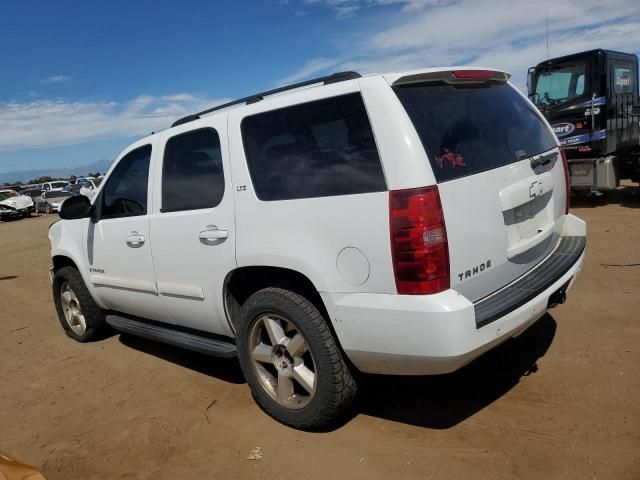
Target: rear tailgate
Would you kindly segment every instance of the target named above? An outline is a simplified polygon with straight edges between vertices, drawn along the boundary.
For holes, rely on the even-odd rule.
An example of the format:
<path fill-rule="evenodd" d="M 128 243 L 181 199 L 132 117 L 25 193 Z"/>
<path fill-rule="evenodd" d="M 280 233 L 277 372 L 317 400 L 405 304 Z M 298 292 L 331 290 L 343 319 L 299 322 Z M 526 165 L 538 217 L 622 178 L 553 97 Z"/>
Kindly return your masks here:
<path fill-rule="evenodd" d="M 394 89 L 413 123 L 422 142 L 438 184 L 446 224 L 450 261 L 451 287 L 472 301 L 476 301 L 512 282 L 544 259 L 557 246 L 560 225 L 556 221 L 565 214 L 566 190 L 564 167 L 555 136 L 532 104 L 505 81 L 508 77 L 500 72 L 486 72 L 485 77 L 473 70 L 466 78 L 464 72 L 441 72 L 422 79 L 414 77 L 405 83 L 400 79 L 394 83 Z"/>

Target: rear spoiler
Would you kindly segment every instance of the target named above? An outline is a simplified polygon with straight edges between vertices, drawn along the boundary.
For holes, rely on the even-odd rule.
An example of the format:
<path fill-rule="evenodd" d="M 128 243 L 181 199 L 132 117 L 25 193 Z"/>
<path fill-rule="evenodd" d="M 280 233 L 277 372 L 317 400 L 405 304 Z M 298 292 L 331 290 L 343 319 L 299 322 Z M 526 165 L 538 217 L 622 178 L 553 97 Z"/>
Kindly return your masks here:
<path fill-rule="evenodd" d="M 394 86 L 416 83 L 433 82 L 444 82 L 450 84 L 464 84 L 475 83 L 498 82 L 504 83 L 508 81 L 511 76 L 509 73 L 495 70 L 464 68 L 466 69 L 459 69 L 424 72 L 406 75 L 398 78 L 391 83 Z"/>

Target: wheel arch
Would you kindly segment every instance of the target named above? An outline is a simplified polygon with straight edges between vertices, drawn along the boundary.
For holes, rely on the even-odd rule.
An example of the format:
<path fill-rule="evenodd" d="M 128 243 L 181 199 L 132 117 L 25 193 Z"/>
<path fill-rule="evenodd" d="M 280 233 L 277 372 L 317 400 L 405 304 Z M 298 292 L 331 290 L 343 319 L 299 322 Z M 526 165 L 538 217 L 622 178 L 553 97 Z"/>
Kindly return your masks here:
<path fill-rule="evenodd" d="M 311 280 L 301 272 L 288 268 L 264 265 L 257 265 L 253 266 L 245 266 L 237 268 L 228 273 L 225 281 L 224 296 L 225 308 L 230 326 L 235 332 L 237 319 L 240 309 L 246 300 L 254 293 L 264 288 L 276 286 L 290 290 L 307 298 L 325 317 L 330 324 L 330 319 L 326 308 L 317 288 Z"/>
<path fill-rule="evenodd" d="M 70 266 L 79 270 L 77 265 L 72 258 L 66 255 L 59 254 L 52 257 L 53 268 L 54 272 L 66 266 Z"/>

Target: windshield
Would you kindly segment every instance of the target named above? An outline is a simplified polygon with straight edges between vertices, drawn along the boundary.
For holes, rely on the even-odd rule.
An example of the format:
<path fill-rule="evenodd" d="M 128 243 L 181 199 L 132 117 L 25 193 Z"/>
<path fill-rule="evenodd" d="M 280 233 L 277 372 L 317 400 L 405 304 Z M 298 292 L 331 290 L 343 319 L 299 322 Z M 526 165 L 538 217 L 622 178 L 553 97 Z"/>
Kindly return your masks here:
<path fill-rule="evenodd" d="M 18 196 L 17 193 L 13 192 L 0 192 L 0 201 L 6 200 L 6 199 Z"/>
<path fill-rule="evenodd" d="M 581 62 L 568 65 L 538 69 L 535 73 L 534 80 L 535 90 L 532 96 L 535 103 L 539 105 L 553 105 L 577 98 L 583 95 L 587 89 L 586 81 L 587 77 L 587 62 Z"/>
<path fill-rule="evenodd" d="M 94 185 L 97 187 L 101 184 L 103 179 L 102 178 L 98 178 L 98 179 L 93 180 Z"/>
<path fill-rule="evenodd" d="M 52 188 L 60 188 L 64 187 L 69 183 L 65 181 L 60 181 L 62 182 L 52 182 L 51 184 Z"/>
<path fill-rule="evenodd" d="M 457 88 L 451 85 L 412 84 L 394 88 L 397 95 L 414 125 L 428 156 L 437 181 L 441 182 L 474 174 L 507 165 L 552 149 L 556 146 L 556 139 L 535 110 L 514 88 L 507 84 L 492 84 L 475 87 Z"/>
<path fill-rule="evenodd" d="M 61 198 L 70 197 L 74 195 L 69 192 L 61 191 L 55 191 L 53 192 L 48 192 L 45 194 L 45 198 L 51 199 L 52 198 Z"/>

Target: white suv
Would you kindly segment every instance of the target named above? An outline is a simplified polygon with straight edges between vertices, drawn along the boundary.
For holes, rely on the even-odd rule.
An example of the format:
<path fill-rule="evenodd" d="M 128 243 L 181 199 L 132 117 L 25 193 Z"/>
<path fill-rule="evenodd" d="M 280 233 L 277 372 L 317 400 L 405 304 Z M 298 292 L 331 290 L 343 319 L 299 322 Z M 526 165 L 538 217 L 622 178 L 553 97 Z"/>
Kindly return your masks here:
<path fill-rule="evenodd" d="M 237 356 L 252 392 L 260 406 L 278 420 L 297 428 L 319 428 L 334 420 L 352 403 L 357 391 L 356 372 L 411 375 L 453 372 L 498 344 L 522 332 L 565 297 L 583 263 L 586 223 L 569 213 L 567 162 L 549 125 L 525 96 L 508 83 L 508 73 L 470 68 L 446 68 L 366 76 L 345 72 L 258 94 L 178 120 L 171 128 L 133 143 L 115 161 L 91 203 L 85 196 L 72 197 L 63 204 L 60 221 L 51 226 L 53 296 L 61 324 L 69 336 L 81 342 L 99 338 L 107 327 L 222 357 Z"/>

